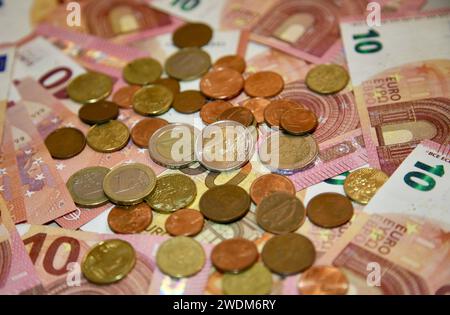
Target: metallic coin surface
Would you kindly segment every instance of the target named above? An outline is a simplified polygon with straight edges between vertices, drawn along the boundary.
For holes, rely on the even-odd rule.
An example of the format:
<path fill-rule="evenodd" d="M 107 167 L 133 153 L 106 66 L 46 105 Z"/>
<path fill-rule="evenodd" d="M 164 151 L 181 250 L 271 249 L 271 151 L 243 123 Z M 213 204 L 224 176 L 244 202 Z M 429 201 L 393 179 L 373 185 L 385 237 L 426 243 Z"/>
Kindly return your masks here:
<path fill-rule="evenodd" d="M 172 38 L 174 45 L 180 48 L 191 47 L 201 47 L 209 43 L 212 37 L 213 32 L 211 28 L 207 25 L 202 23 L 187 23 L 176 29 L 174 33 Z"/>
<path fill-rule="evenodd" d="M 264 122 L 264 114 L 265 108 L 272 102 L 264 98 L 258 97 L 255 98 L 251 98 L 245 101 L 242 105 L 245 108 L 249 109 L 252 113 L 258 124 Z"/>
<path fill-rule="evenodd" d="M 297 108 L 285 111 L 282 115 L 280 119 L 280 125 L 282 129 L 291 134 L 296 135 L 303 135 L 311 132 L 317 127 L 318 123 L 318 119 L 316 115 L 311 110 L 302 108 Z"/>
<path fill-rule="evenodd" d="M 206 98 L 198 91 L 192 90 L 188 90 L 180 93 L 175 96 L 173 104 L 173 108 L 180 113 L 189 114 L 199 111 L 206 102 Z"/>
<path fill-rule="evenodd" d="M 103 190 L 103 181 L 105 176 L 110 170 L 105 167 L 96 166 L 92 167 L 89 167 L 82 169 L 71 175 L 66 184 L 74 202 L 79 206 L 88 208 L 100 206 L 108 202 L 108 199 Z"/>
<path fill-rule="evenodd" d="M 172 78 L 160 78 L 153 83 L 157 85 L 162 85 L 168 88 L 173 94 L 175 97 L 180 91 L 180 85 L 178 81 Z"/>
<path fill-rule="evenodd" d="M 117 118 L 119 114 L 119 109 L 116 103 L 103 100 L 98 102 L 90 104 L 85 104 L 79 109 L 78 114 L 79 118 L 88 125 L 101 124 Z"/>
<path fill-rule="evenodd" d="M 132 163 L 130 164 L 120 165 L 113 168 L 105 177 L 103 181 L 103 189 L 108 198 L 113 202 L 120 205 L 132 205 L 137 204 L 143 201 L 145 197 L 151 193 L 155 187 L 156 183 L 156 176 L 152 169 L 144 164 L 136 163 Z"/>
<path fill-rule="evenodd" d="M 156 60 L 152 58 L 140 58 L 132 61 L 126 65 L 123 69 L 123 76 L 124 80 L 130 84 L 141 85 L 146 85 L 152 83 L 160 77 L 162 73 L 162 67 L 160 63 Z"/>
<path fill-rule="evenodd" d="M 237 122 L 245 126 L 246 127 L 250 126 L 253 122 L 254 121 L 254 117 L 251 111 L 248 109 L 244 107 L 240 106 L 233 106 L 233 107 L 226 110 L 220 114 L 217 120 L 219 121 L 224 120 L 229 120 Z"/>
<path fill-rule="evenodd" d="M 228 68 L 223 68 L 225 69 L 213 70 L 205 74 L 202 78 L 200 82 L 200 88 L 203 94 L 210 98 L 215 99 L 229 99 L 234 97 L 238 95 L 241 91 L 244 85 L 244 80 L 242 76 L 238 71 Z"/>
<path fill-rule="evenodd" d="M 67 159 L 77 155 L 83 150 L 86 144 L 86 138 L 83 133 L 79 129 L 67 127 L 63 127 L 55 130 L 48 135 L 44 141 L 47 148 L 51 156 L 56 159 Z"/>
<path fill-rule="evenodd" d="M 231 273 L 226 273 L 222 280 L 222 284 L 223 292 L 228 295 L 265 295 L 270 293 L 272 289 L 272 275 L 270 271 L 261 263 L 257 263 L 248 269 L 240 273 L 235 274 Z"/>
<path fill-rule="evenodd" d="M 197 160 L 206 168 L 213 171 L 227 171 L 236 169 L 247 163 L 253 155 L 255 148 L 255 141 L 251 132 L 243 125 L 235 121 L 223 120 L 209 125 L 202 129 L 199 137 L 197 137 L 195 145 L 195 155 Z"/>
<path fill-rule="evenodd" d="M 152 209 L 163 212 L 172 212 L 184 208 L 193 202 L 197 193 L 197 189 L 194 181 L 189 176 L 182 174 L 167 174 L 169 175 L 160 176 L 157 180 L 155 189 L 145 199 Z"/>
<path fill-rule="evenodd" d="M 338 268 L 331 266 L 313 266 L 300 275 L 298 285 L 298 290 L 300 294 L 309 295 L 344 295 L 348 292 L 349 286 L 349 281 L 343 272 Z"/>
<path fill-rule="evenodd" d="M 76 77 L 69 83 L 66 90 L 69 96 L 73 101 L 84 104 L 85 103 L 94 103 L 107 98 L 111 92 L 113 87 L 113 80 L 108 76 L 100 73 L 94 72 L 90 72 L 83 74 Z"/>
<path fill-rule="evenodd" d="M 181 209 L 172 213 L 167 219 L 165 223 L 165 228 L 168 233 L 173 236 L 194 236 L 201 232 L 203 228 L 204 224 L 204 218 L 201 212 L 197 210 L 191 209 Z"/>
<path fill-rule="evenodd" d="M 315 140 L 312 136 L 293 136 L 279 132 L 275 132 L 266 138 L 262 143 L 259 148 L 258 154 L 263 165 L 264 165 L 274 172 L 286 174 L 290 174 L 300 170 L 308 166 L 315 161 L 319 152 L 318 146 Z"/>
<path fill-rule="evenodd" d="M 226 184 L 211 188 L 202 195 L 199 202 L 200 211 L 202 212 L 205 217 L 212 221 L 220 223 L 227 223 L 235 221 L 243 217 L 249 210 L 251 202 L 248 193 L 242 188 L 235 185 Z"/>
<path fill-rule="evenodd" d="M 203 267 L 206 260 L 206 256 L 202 246 L 192 238 L 184 236 L 178 236 L 167 240 L 161 244 L 157 251 L 156 258 L 157 265 L 162 272 L 172 277 L 176 278 L 189 277 L 199 272 Z"/>
<path fill-rule="evenodd" d="M 165 66 L 165 70 L 169 76 L 179 80 L 188 81 L 196 79 L 200 77 L 207 72 L 211 65 L 211 59 L 208 53 L 198 48 L 184 48 L 169 57 L 166 61 Z"/>
<path fill-rule="evenodd" d="M 160 115 L 168 111 L 173 101 L 173 94 L 169 89 L 164 86 L 160 85 L 152 85 L 148 86 L 145 86 L 135 93 L 133 97 L 133 109 L 138 113 L 142 115 Z"/>
<path fill-rule="evenodd" d="M 322 193 L 313 197 L 309 202 L 307 206 L 307 215 L 310 221 L 316 225 L 326 228 L 332 228 L 340 226 L 348 222 L 353 216 L 354 211 L 352 203 L 347 197 L 337 193 L 333 193 Z"/>
<path fill-rule="evenodd" d="M 245 59 L 238 55 L 227 55 L 220 58 L 213 64 L 213 68 L 216 69 L 226 69 L 224 68 L 232 69 L 240 73 L 244 73 L 246 66 L 246 64 Z"/>
<path fill-rule="evenodd" d="M 198 130 L 191 125 L 182 123 L 173 123 L 162 127 L 155 132 L 150 139 L 149 144 L 149 152 L 150 156 L 154 162 L 168 168 L 181 168 L 186 167 L 195 162 L 195 140 L 198 134 Z M 183 145 L 179 145 L 181 141 Z"/>
<path fill-rule="evenodd" d="M 294 101 L 286 99 L 280 99 L 271 101 L 269 105 L 265 108 L 264 113 L 264 119 L 270 127 L 278 128 L 280 125 L 280 121 L 283 114 L 288 111 L 294 109 L 302 109 L 303 106 Z"/>
<path fill-rule="evenodd" d="M 296 191 L 294 185 L 290 179 L 284 176 L 276 174 L 266 174 L 259 177 L 254 180 L 250 187 L 250 195 L 253 202 L 257 205 L 266 197 L 271 194 L 277 192 L 284 192 L 289 194 L 295 196 Z"/>
<path fill-rule="evenodd" d="M 92 248 L 91 248 L 82 261 L 81 268 L 84 276 L 91 282 L 98 284 L 110 284 L 121 280 L 127 276 L 134 268 L 136 261 L 136 254 L 132 245 L 125 241 L 118 239 L 111 239 L 100 242 Z"/>
<path fill-rule="evenodd" d="M 256 212 L 256 220 L 259 226 L 269 233 L 276 234 L 283 234 L 296 231 L 304 222 L 306 214 L 306 212 L 302 202 L 296 197 L 289 193 L 283 192 L 275 192 L 262 199 L 261 202 L 257 205 Z"/>
<path fill-rule="evenodd" d="M 87 144 L 94 150 L 100 152 L 105 152 L 105 153 L 117 151 L 121 149 L 127 145 L 130 135 L 128 128 L 125 124 L 116 120 L 112 120 L 106 123 L 94 125 L 88 131 L 86 139 L 87 139 Z"/>
<path fill-rule="evenodd" d="M 308 88 L 313 91 L 322 94 L 329 94 L 336 93 L 340 91 L 345 88 L 349 80 L 349 76 L 347 70 L 341 66 L 334 64 L 322 64 L 316 66 L 309 71 L 306 77 L 305 82 Z"/>
<path fill-rule="evenodd" d="M 291 233 L 280 235 L 275 236 L 267 241 L 263 248 L 261 256 L 264 263 L 272 272 L 285 276 L 301 272 L 312 266 L 315 260 L 316 254 L 313 243 L 307 238 L 299 234 Z"/>
<path fill-rule="evenodd" d="M 223 241 L 214 247 L 211 253 L 211 261 L 215 268 L 223 272 L 230 272 L 237 273 L 251 267 L 258 259 L 259 255 L 258 250 L 254 242 L 248 240 L 243 238 L 234 238 L 232 239 L 228 239 Z"/>
<path fill-rule="evenodd" d="M 344 184 L 344 190 L 347 196 L 351 199 L 361 204 L 367 204 L 370 200 L 376 193 L 381 187 L 390 177 L 380 170 L 372 168 L 362 168 L 352 172 L 346 178 Z"/>
<path fill-rule="evenodd" d="M 112 231 L 116 233 L 123 234 L 130 234 L 139 233 L 145 230 L 150 224 L 152 220 L 152 209 L 144 202 L 131 206 L 127 207 L 123 207 L 115 206 L 109 213 L 107 220 L 108 224 Z"/>
<path fill-rule="evenodd" d="M 201 108 L 200 112 L 200 116 L 202 120 L 205 124 L 211 124 L 217 121 L 218 117 L 226 110 L 233 107 L 234 106 L 230 103 L 226 101 L 220 100 L 216 100 L 206 104 Z"/>
<path fill-rule="evenodd" d="M 148 148 L 149 141 L 152 135 L 160 128 L 169 124 L 166 120 L 159 118 L 146 118 L 141 120 L 135 125 L 131 131 L 131 136 L 133 143 L 140 147 L 144 148 Z"/>
<path fill-rule="evenodd" d="M 284 86 L 284 81 L 282 77 L 278 74 L 274 72 L 270 71 L 261 71 L 250 75 L 245 81 L 244 88 L 246 94 L 252 97 L 272 97 L 278 94 L 283 90 Z"/>
<path fill-rule="evenodd" d="M 133 107 L 133 105 L 132 101 L 134 94 L 142 87 L 137 85 L 133 85 L 131 86 L 125 86 L 121 88 L 115 92 L 112 98 L 112 101 L 118 105 L 120 107 L 125 109 L 129 109 Z"/>

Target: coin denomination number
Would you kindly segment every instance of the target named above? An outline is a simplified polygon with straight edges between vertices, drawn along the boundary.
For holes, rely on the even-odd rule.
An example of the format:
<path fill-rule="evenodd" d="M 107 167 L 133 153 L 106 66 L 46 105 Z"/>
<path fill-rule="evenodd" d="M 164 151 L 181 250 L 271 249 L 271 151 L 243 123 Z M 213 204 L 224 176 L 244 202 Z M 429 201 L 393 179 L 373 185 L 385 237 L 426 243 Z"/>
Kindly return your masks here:
<path fill-rule="evenodd" d="M 440 177 L 444 176 L 444 169 L 443 165 L 438 165 L 434 167 L 428 165 L 419 161 L 413 166 L 425 172 L 416 171 L 412 171 L 408 173 L 404 176 L 404 180 L 407 185 L 415 189 L 422 191 L 430 191 L 435 187 L 436 183 L 435 179 L 426 173 Z"/>

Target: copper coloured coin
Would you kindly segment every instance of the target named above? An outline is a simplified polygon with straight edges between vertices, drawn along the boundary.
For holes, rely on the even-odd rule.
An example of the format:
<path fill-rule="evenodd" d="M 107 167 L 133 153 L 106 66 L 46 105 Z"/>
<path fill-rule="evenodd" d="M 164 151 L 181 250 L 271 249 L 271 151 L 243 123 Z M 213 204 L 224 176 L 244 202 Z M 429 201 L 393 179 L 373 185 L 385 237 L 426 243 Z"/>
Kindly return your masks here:
<path fill-rule="evenodd" d="M 123 234 L 132 234 L 141 232 L 145 230 L 150 224 L 152 220 L 152 212 L 150 207 L 144 202 L 128 207 L 121 207 L 115 206 L 110 212 L 108 216 L 108 224 L 111 229 L 116 233 Z"/>
<path fill-rule="evenodd" d="M 317 116 L 311 110 L 304 108 L 296 108 L 285 111 L 280 118 L 280 125 L 282 129 L 291 134 L 296 135 L 301 135 L 312 132 L 317 126 L 318 122 Z"/>
<path fill-rule="evenodd" d="M 248 109 L 244 107 L 240 106 L 235 106 L 226 110 L 220 114 L 217 120 L 219 121 L 224 120 L 229 120 L 234 121 L 240 123 L 246 127 L 250 126 L 253 122 L 254 121 L 254 117 L 251 111 Z"/>
<path fill-rule="evenodd" d="M 331 266 L 313 266 L 300 275 L 298 286 L 299 293 L 306 295 L 344 295 L 348 292 L 349 286 L 349 281 L 343 272 L 338 268 Z"/>
<path fill-rule="evenodd" d="M 303 106 L 294 101 L 286 99 L 278 99 L 270 102 L 266 107 L 264 111 L 264 118 L 266 122 L 270 127 L 274 127 L 276 128 L 280 127 L 280 123 L 281 117 L 286 111 L 293 109 L 302 109 Z"/>
<path fill-rule="evenodd" d="M 187 23 L 178 28 L 174 33 L 172 38 L 174 45 L 180 48 L 191 47 L 201 47 L 209 43 L 212 37 L 213 32 L 211 28 L 207 25 L 202 23 Z"/>
<path fill-rule="evenodd" d="M 277 192 L 284 192 L 289 194 L 295 196 L 296 191 L 294 185 L 290 179 L 284 176 L 276 174 L 265 174 L 255 179 L 252 184 L 250 188 L 250 195 L 253 202 L 257 205 L 266 197 L 271 194 Z"/>
<path fill-rule="evenodd" d="M 244 59 L 241 56 L 237 55 L 228 55 L 220 58 L 213 64 L 213 68 L 216 69 L 222 69 L 226 68 L 235 70 L 240 73 L 244 73 L 244 72 L 246 68 L 246 63 Z"/>
<path fill-rule="evenodd" d="M 171 78 L 160 78 L 155 81 L 154 84 L 162 85 L 169 89 L 173 94 L 174 96 L 178 94 L 180 91 L 180 86 L 179 82 L 175 79 Z"/>
<path fill-rule="evenodd" d="M 90 125 L 99 124 L 105 123 L 109 121 L 117 118 L 119 114 L 119 109 L 116 103 L 102 100 L 98 102 L 89 104 L 85 104 L 79 109 L 78 113 L 80 120 Z"/>
<path fill-rule="evenodd" d="M 220 100 L 216 100 L 206 104 L 201 108 L 200 112 L 200 116 L 202 120 L 205 124 L 211 124 L 217 121 L 218 117 L 226 110 L 232 108 L 233 106 L 232 104 L 226 101 Z"/>
<path fill-rule="evenodd" d="M 167 219 L 165 224 L 165 228 L 168 233 L 173 236 L 194 236 L 201 232 L 203 228 L 204 222 L 204 218 L 201 212 L 197 210 L 191 209 L 180 209 L 171 214 Z"/>
<path fill-rule="evenodd" d="M 224 185 L 216 186 L 206 191 L 201 197 L 199 203 L 200 210 L 206 218 L 212 221 L 220 223 L 227 223 L 235 221 L 241 218 L 248 212 L 251 202 L 249 195 L 243 188 L 235 185 L 226 184 Z"/>
<path fill-rule="evenodd" d="M 267 241 L 263 248 L 261 256 L 265 266 L 275 273 L 286 276 L 301 272 L 311 267 L 315 261 L 316 253 L 313 243 L 306 237 L 302 235 L 294 233 L 287 233 L 289 234 L 278 235 L 273 237 Z"/>
<path fill-rule="evenodd" d="M 284 81 L 282 77 L 278 74 L 274 72 L 270 71 L 260 71 L 262 72 L 257 72 L 251 75 L 245 80 L 244 89 L 247 95 L 254 97 L 272 97 L 278 94 L 283 90 L 284 86 Z"/>
<path fill-rule="evenodd" d="M 326 228 L 332 228 L 340 226 L 348 222 L 352 218 L 354 211 L 353 206 L 349 198 L 343 195 L 336 193 L 323 193 L 316 196 L 310 200 L 307 206 L 307 215 L 311 222 L 319 226 Z"/>
<path fill-rule="evenodd" d="M 192 90 L 188 90 L 180 93 L 175 96 L 172 106 L 178 112 L 186 114 L 190 114 L 199 111 L 203 106 L 206 102 L 206 98 L 198 91 Z"/>
<path fill-rule="evenodd" d="M 133 142 L 138 146 L 144 148 L 148 148 L 149 141 L 154 132 L 160 128 L 168 124 L 166 120 L 159 118 L 146 118 L 141 120 L 135 125 L 131 131 L 131 137 Z"/>
<path fill-rule="evenodd" d="M 132 102 L 134 94 L 142 87 L 137 85 L 132 85 L 130 86 L 125 86 L 121 88 L 115 92 L 112 98 L 112 101 L 118 105 L 120 107 L 126 109 L 130 109 L 134 106 Z"/>
<path fill-rule="evenodd" d="M 200 82 L 200 88 L 203 94 L 210 98 L 215 99 L 229 99 L 234 97 L 238 95 L 241 91 L 244 85 L 244 80 L 241 74 L 235 70 L 228 68 L 223 68 L 225 69 L 213 70 L 205 74 L 202 78 Z"/>
<path fill-rule="evenodd" d="M 86 138 L 82 131 L 78 129 L 69 127 L 64 127 L 55 130 L 48 135 L 45 140 L 45 144 L 51 156 L 56 159 L 67 159 L 77 155 L 83 150 L 86 144 Z"/>
<path fill-rule="evenodd" d="M 265 108 L 269 105 L 271 101 L 264 98 L 258 97 L 254 98 L 251 98 L 243 102 L 242 106 L 250 110 L 253 114 L 255 119 L 258 124 L 264 122 L 264 114 Z"/>
<path fill-rule="evenodd" d="M 211 261 L 215 268 L 223 272 L 227 272 L 238 273 L 252 266 L 258 259 L 259 255 L 258 250 L 254 242 L 248 240 L 243 238 L 234 238 L 232 239 L 228 239 L 223 241 L 214 247 L 211 253 Z"/>
<path fill-rule="evenodd" d="M 274 192 L 263 199 L 256 208 L 256 220 L 259 226 L 269 233 L 276 234 L 282 234 L 292 232 L 296 230 L 304 223 L 306 212 L 302 202 L 296 197 L 289 193 L 283 192 Z"/>

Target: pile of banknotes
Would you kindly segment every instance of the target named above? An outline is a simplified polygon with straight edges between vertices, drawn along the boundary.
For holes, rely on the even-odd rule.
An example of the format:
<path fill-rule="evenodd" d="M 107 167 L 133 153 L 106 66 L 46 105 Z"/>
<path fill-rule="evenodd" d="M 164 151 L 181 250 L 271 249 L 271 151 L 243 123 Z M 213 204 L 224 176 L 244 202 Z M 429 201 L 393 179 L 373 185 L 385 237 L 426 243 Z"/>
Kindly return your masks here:
<path fill-rule="evenodd" d="M 274 294 L 297 295 L 324 294 L 450 294 L 450 3 L 437 0 L 392 1 L 224 0 L 84 0 L 74 1 L 0 0 L 0 294 L 242 294 Z"/>

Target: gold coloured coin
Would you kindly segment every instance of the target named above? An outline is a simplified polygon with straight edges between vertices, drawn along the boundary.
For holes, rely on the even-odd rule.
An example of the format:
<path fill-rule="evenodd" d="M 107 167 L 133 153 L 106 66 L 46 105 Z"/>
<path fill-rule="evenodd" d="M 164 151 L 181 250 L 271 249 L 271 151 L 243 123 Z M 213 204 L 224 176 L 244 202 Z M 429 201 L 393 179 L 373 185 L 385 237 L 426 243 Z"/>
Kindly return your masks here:
<path fill-rule="evenodd" d="M 125 66 L 123 70 L 123 76 L 126 82 L 130 84 L 142 85 L 146 85 L 152 83 L 160 77 L 162 73 L 162 67 L 160 63 L 156 60 L 152 58 L 140 58 L 132 61 Z"/>
<path fill-rule="evenodd" d="M 318 65 L 309 71 L 306 77 L 305 82 L 308 88 L 313 91 L 322 94 L 331 94 L 336 93 L 340 91 L 345 88 L 349 80 L 349 76 L 347 71 L 341 66 L 334 64 L 321 64 L 323 65 Z"/>
<path fill-rule="evenodd" d="M 152 169 L 144 164 L 136 163 L 132 163 L 130 164 L 120 165 L 113 168 L 105 177 L 103 181 L 103 189 L 108 198 L 114 203 L 122 205 L 133 205 L 141 202 L 148 195 L 152 192 L 156 184 L 156 176 Z"/>
<path fill-rule="evenodd" d="M 116 120 L 112 120 L 106 123 L 94 125 L 89 130 L 87 134 L 87 143 L 90 147 L 96 151 L 105 153 L 117 151 L 121 149 L 126 146 L 130 137 L 130 134 L 127 126 L 121 122 Z"/>
<path fill-rule="evenodd" d="M 197 192 L 196 186 L 193 180 L 188 176 L 181 174 L 169 174 L 160 177 L 157 179 L 156 186 L 152 193 L 145 198 L 146 201 L 152 209 L 163 212 L 172 212 L 185 207 L 192 203 L 196 196 Z"/>
<path fill-rule="evenodd" d="M 170 239 L 161 244 L 156 255 L 156 261 L 159 269 L 164 273 L 172 277 L 176 278 L 189 277 L 199 272 L 203 267 L 206 260 L 206 256 L 202 246 L 198 242 L 191 238 L 184 236 L 178 236 Z"/>
<path fill-rule="evenodd" d="M 236 274 L 231 273 L 227 273 L 223 276 L 222 283 L 223 292 L 228 295 L 265 295 L 270 293 L 272 289 L 272 275 L 270 271 L 261 263 L 257 263 L 248 269 Z"/>
<path fill-rule="evenodd" d="M 142 115 L 160 115 L 168 111 L 173 101 L 173 94 L 167 87 L 160 85 L 152 85 L 143 87 L 134 94 L 132 102 L 133 102 L 133 109 L 138 113 Z"/>
<path fill-rule="evenodd" d="M 351 174 L 346 177 L 344 184 L 344 190 L 347 196 L 351 199 L 361 204 L 367 204 L 370 200 L 376 193 L 381 186 L 390 178 L 390 177 L 380 170 L 372 168 L 362 168 L 352 172 Z"/>
<path fill-rule="evenodd" d="M 80 170 L 73 174 L 68 180 L 66 185 L 71 195 L 74 202 L 81 207 L 95 207 L 100 206 L 108 202 L 108 199 L 103 190 L 103 180 L 105 176 L 110 170 L 105 167 L 96 166 L 92 167 L 88 167 Z"/>
<path fill-rule="evenodd" d="M 66 89 L 69 96 L 73 101 L 84 104 L 85 103 L 93 103 L 107 98 L 111 92 L 113 87 L 113 80 L 108 76 L 100 73 L 94 72 L 89 72 L 84 74 L 83 74 L 76 77 L 70 82 Z"/>
<path fill-rule="evenodd" d="M 121 280 L 127 276 L 134 268 L 136 261 L 136 254 L 132 245 L 125 241 L 118 239 L 104 240 L 91 248 L 82 261 L 82 271 L 84 276 L 91 282 L 98 284 L 110 284 Z"/>
<path fill-rule="evenodd" d="M 169 57 L 166 61 L 165 66 L 165 70 L 169 76 L 174 78 L 180 80 L 188 81 L 196 79 L 200 77 L 207 72 L 211 65 L 211 59 L 208 53 L 198 48 L 191 47 L 189 48 L 184 48 Z"/>

